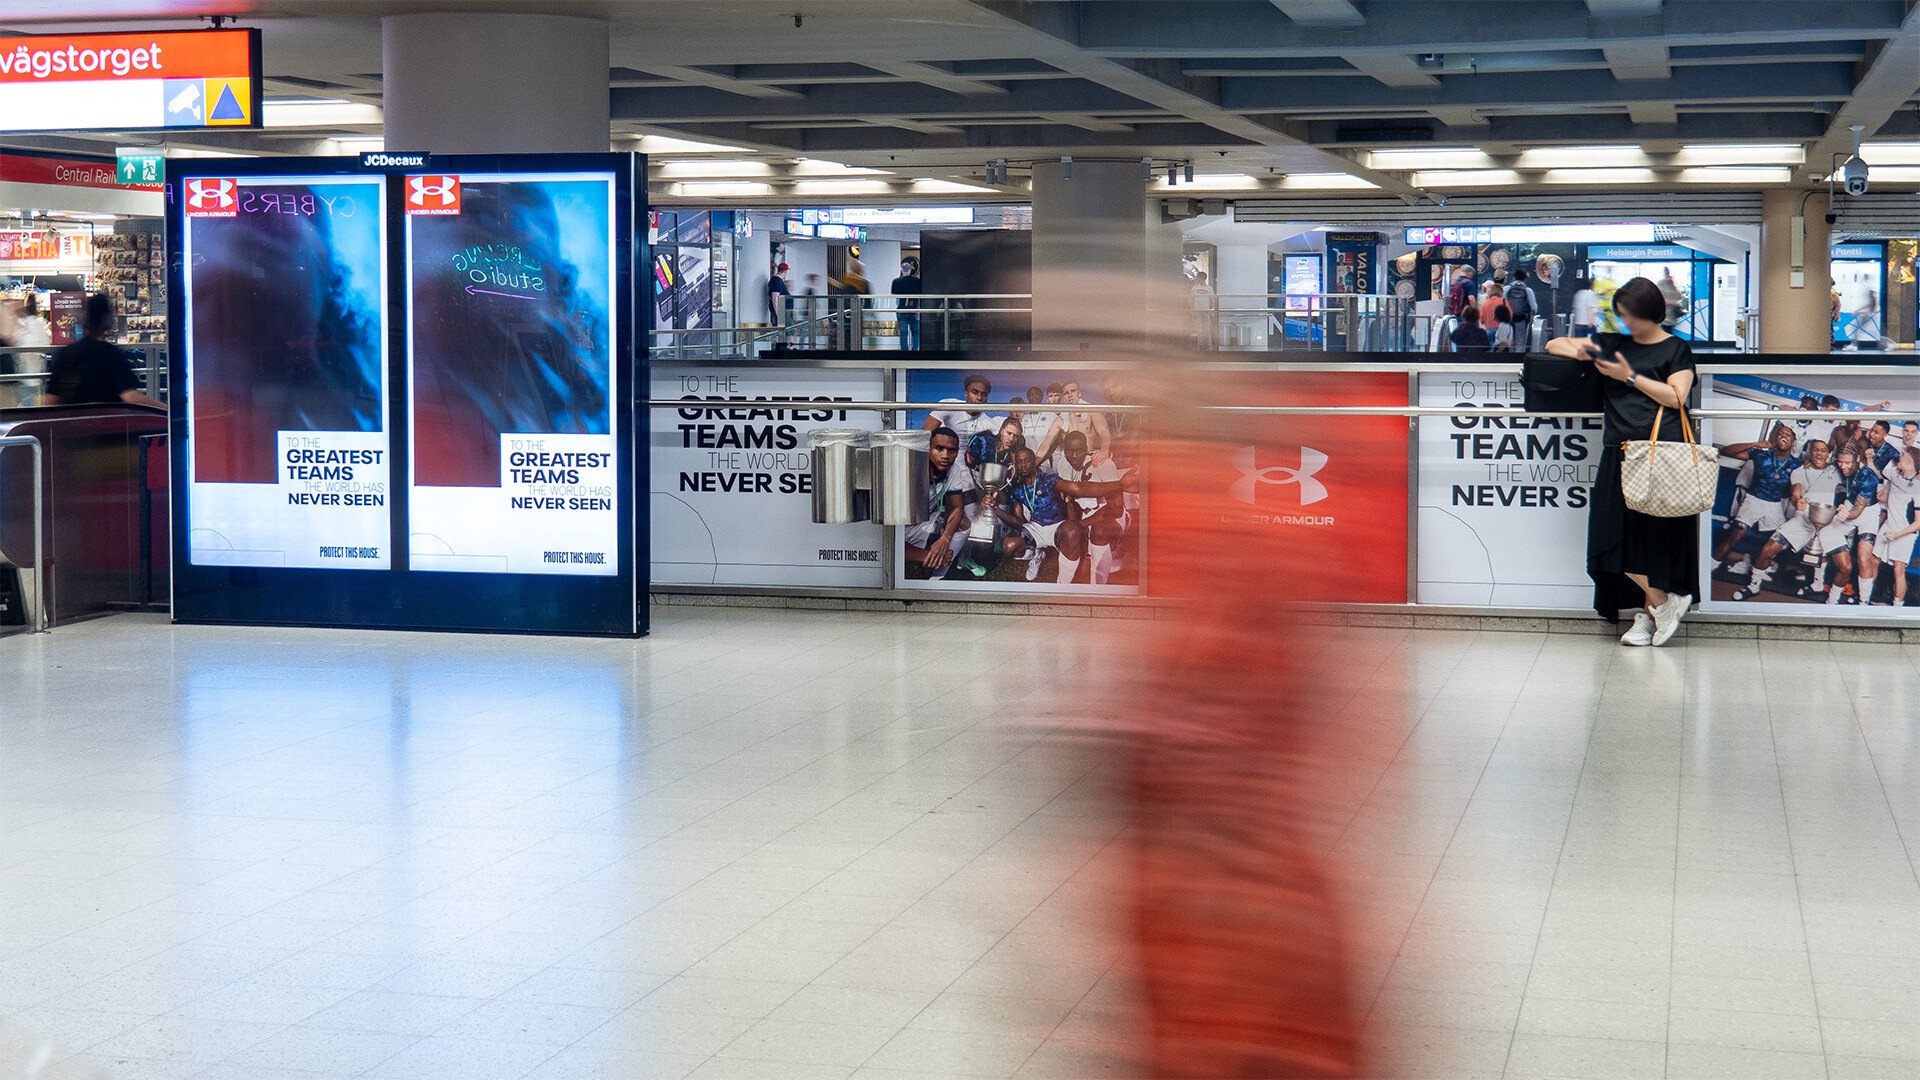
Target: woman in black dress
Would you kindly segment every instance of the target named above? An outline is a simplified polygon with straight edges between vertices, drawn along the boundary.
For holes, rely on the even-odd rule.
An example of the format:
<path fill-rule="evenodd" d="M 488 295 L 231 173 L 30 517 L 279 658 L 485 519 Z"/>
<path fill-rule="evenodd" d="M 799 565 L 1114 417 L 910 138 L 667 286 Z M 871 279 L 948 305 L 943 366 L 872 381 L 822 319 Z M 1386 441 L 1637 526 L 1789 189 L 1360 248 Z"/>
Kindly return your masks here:
<path fill-rule="evenodd" d="M 1665 518 L 1649 516 L 1626 508 L 1621 488 L 1622 443 L 1650 438 L 1657 411 L 1666 407 L 1660 438 L 1680 441 L 1683 435 L 1677 410 L 1687 402 L 1695 381 L 1695 367 L 1688 343 L 1663 329 L 1668 304 L 1658 285 L 1640 276 L 1622 285 L 1613 296 L 1613 309 L 1629 332 L 1596 334 L 1590 338 L 1556 338 L 1547 344 L 1549 354 L 1592 361 L 1603 385 L 1604 443 L 1590 509 L 1587 566 L 1595 585 L 1595 610 L 1615 622 L 1623 609 L 1640 608 L 1621 643 L 1642 646 L 1666 644 L 1698 593 L 1697 517 Z"/>

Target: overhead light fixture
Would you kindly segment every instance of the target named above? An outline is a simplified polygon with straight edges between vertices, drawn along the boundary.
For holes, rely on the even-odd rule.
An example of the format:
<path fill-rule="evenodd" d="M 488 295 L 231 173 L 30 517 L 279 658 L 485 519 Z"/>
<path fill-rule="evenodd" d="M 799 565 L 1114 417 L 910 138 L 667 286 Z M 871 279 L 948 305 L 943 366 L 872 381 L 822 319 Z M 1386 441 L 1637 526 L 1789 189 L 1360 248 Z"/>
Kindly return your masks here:
<path fill-rule="evenodd" d="M 1187 183 L 1192 183 L 1194 180 L 1194 165 L 1191 159 L 1185 163 L 1184 170 L 1184 178 Z"/>
<path fill-rule="evenodd" d="M 1517 163 L 1522 168 L 1585 168 L 1615 166 L 1643 166 L 1649 163 L 1649 157 L 1641 147 L 1632 145 L 1603 145 L 1599 146 L 1561 146 L 1533 148 L 1522 152 Z"/>
<path fill-rule="evenodd" d="M 1693 183 L 1741 184 L 1752 183 L 1778 183 L 1790 180 L 1793 169 L 1784 165 L 1717 165 L 1689 167 L 1681 170 L 1679 178 L 1682 182 Z"/>
<path fill-rule="evenodd" d="M 1547 170 L 1542 178 L 1546 184 L 1633 184 L 1648 183 L 1657 179 L 1654 171 L 1647 168 L 1559 168 Z"/>
<path fill-rule="evenodd" d="M 1150 156 L 1141 158 L 1142 168 L 1142 180 L 1148 182 L 1153 181 L 1153 160 Z"/>
<path fill-rule="evenodd" d="M 1280 188 L 1289 190 L 1375 189 L 1378 185 L 1364 178 L 1345 173 L 1331 172 L 1303 172 L 1286 174 L 1280 181 Z"/>
<path fill-rule="evenodd" d="M 1071 156 L 1064 156 L 1060 159 L 1061 173 L 1062 179 L 1072 179 L 1073 173 L 1073 160 Z"/>
<path fill-rule="evenodd" d="M 1741 165 L 1795 165 L 1805 162 L 1805 148 L 1797 144 L 1685 144 L 1673 158 L 1675 164 L 1685 166 Z"/>
<path fill-rule="evenodd" d="M 1177 164 L 1169 164 L 1167 170 L 1166 181 L 1169 186 L 1176 186 L 1179 180 L 1179 168 Z"/>
<path fill-rule="evenodd" d="M 665 179 L 696 178 L 762 177 L 772 175 L 772 166 L 765 162 L 748 160 L 708 158 L 704 159 L 658 162 L 654 166 L 660 177 Z"/>
<path fill-rule="evenodd" d="M 993 188 L 973 184 L 937 179 L 915 179 L 910 186 L 914 194 L 952 194 L 975 193 L 991 193 Z"/>
<path fill-rule="evenodd" d="M 1909 183 L 1920 181 L 1920 167 L 1903 166 L 1872 165 L 1870 169 L 1870 179 L 1875 182 L 1888 183 Z"/>
<path fill-rule="evenodd" d="M 892 185 L 885 181 L 871 180 L 804 180 L 793 183 L 794 193 L 798 195 L 824 196 L 866 194 L 886 194 L 892 192 Z"/>
<path fill-rule="evenodd" d="M 1513 169 L 1467 169 L 1463 170 L 1423 170 L 1412 173 L 1412 183 L 1418 187 L 1501 186 L 1518 184 L 1520 175 Z"/>
<path fill-rule="evenodd" d="M 1413 147 L 1369 151 L 1367 158 L 1369 166 L 1378 169 L 1435 169 L 1488 167 L 1493 164 L 1492 158 L 1480 149 L 1467 147 L 1436 148 L 1428 147 Z"/>
<path fill-rule="evenodd" d="M 754 181 L 701 181 L 697 180 L 673 184 L 671 190 L 675 196 L 690 198 L 727 198 L 764 197 L 772 194 L 773 190 L 770 184 Z"/>
<path fill-rule="evenodd" d="M 753 152 L 743 147 L 724 145 L 666 136 L 644 134 L 636 136 L 639 152 L 649 154 L 725 153 L 738 155 Z"/>
<path fill-rule="evenodd" d="M 1190 186 L 1197 191 L 1240 191 L 1259 190 L 1261 185 L 1260 179 L 1252 175 L 1243 174 L 1198 174 Z M 1155 185 L 1155 190 L 1170 190 L 1173 186 L 1170 177 L 1168 182 L 1160 182 Z"/>
<path fill-rule="evenodd" d="M 1872 166 L 1901 165 L 1920 165 L 1920 142 L 1868 142 L 1861 147 L 1861 156 Z"/>

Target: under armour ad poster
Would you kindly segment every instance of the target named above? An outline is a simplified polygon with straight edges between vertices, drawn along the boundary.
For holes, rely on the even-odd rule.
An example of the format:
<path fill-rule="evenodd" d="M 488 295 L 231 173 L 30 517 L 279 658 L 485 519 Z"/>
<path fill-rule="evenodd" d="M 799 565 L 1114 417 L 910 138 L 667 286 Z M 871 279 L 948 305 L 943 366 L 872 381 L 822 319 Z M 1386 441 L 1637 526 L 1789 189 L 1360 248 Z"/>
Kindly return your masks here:
<path fill-rule="evenodd" d="M 929 433 L 926 519 L 896 530 L 896 585 L 907 588 L 1132 595 L 1141 591 L 1144 469 L 1138 459 L 1137 416 L 1076 409 L 1081 404 L 1129 404 L 1133 398 L 1127 378 L 1114 370 L 996 370 L 989 371 L 923 370 L 908 373 L 906 390 L 909 401 L 942 404 L 941 409 L 909 411 L 906 424 Z"/>
<path fill-rule="evenodd" d="M 1222 416 L 1217 427 L 1186 448 L 1169 447 L 1179 467 L 1156 471 L 1149 498 L 1151 560 L 1177 561 L 1176 547 L 1200 543 L 1207 531 L 1227 528 L 1261 549 L 1276 574 L 1285 576 L 1292 599 L 1310 603 L 1399 604 L 1407 603 L 1408 418 L 1401 416 L 1236 415 Z M 1194 390 L 1221 404 L 1280 406 L 1407 406 L 1408 378 L 1401 373 L 1247 373 L 1222 374 Z"/>
<path fill-rule="evenodd" d="M 781 371 L 738 367 L 654 367 L 651 398 L 684 400 L 683 408 L 655 411 L 651 451 L 652 580 L 656 583 L 877 588 L 884 586 L 884 527 L 873 523 L 817 524 L 812 521 L 812 479 L 809 434 L 824 429 L 879 430 L 883 414 L 834 408 L 834 402 L 882 400 L 886 391 L 884 373 L 877 369 Z"/>
<path fill-rule="evenodd" d="M 401 185 L 408 280 L 407 367 L 411 430 L 409 559 L 412 570 L 613 576 L 618 568 L 617 450 L 613 414 L 615 386 L 614 173 L 408 175 Z"/>
<path fill-rule="evenodd" d="M 1838 410 L 1854 415 L 1800 418 L 1713 419 L 1702 437 L 1720 449 L 1721 476 L 1716 501 L 1702 532 L 1702 610 L 1825 618 L 1853 613 L 1920 619 L 1920 577 L 1914 565 L 1920 527 L 1920 392 L 1910 376 L 1823 375 L 1813 371 L 1778 378 L 1717 373 L 1705 378 L 1704 407 L 1723 410 Z"/>
<path fill-rule="evenodd" d="M 1523 387 L 1510 374 L 1481 372 L 1436 372 L 1419 375 L 1419 405 L 1427 407 L 1469 407 L 1496 411 L 1469 417 L 1423 417 L 1418 420 L 1417 602 L 1424 604 L 1580 610 L 1592 606 L 1593 588 L 1584 560 L 1589 499 L 1602 446 L 1602 421 L 1598 418 L 1541 418 L 1518 411 Z"/>
<path fill-rule="evenodd" d="M 252 176 L 181 181 L 185 376 L 188 384 L 187 502 L 189 562 L 205 566 L 387 569 L 391 562 L 389 431 L 385 382 L 387 340 L 384 181 L 380 177 Z"/>

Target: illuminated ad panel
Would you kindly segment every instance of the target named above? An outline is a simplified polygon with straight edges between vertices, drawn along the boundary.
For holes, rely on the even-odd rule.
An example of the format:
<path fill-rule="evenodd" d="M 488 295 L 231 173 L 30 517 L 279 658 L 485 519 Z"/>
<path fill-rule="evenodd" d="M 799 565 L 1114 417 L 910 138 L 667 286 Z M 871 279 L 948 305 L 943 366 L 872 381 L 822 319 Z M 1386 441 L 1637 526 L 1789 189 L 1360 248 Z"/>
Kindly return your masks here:
<path fill-rule="evenodd" d="M 188 422 L 189 561 L 200 566 L 386 569 L 391 566 L 391 474 L 387 398 L 387 308 L 385 180 L 378 176 L 259 176 L 190 178 L 182 182 L 182 251 Z"/>
<path fill-rule="evenodd" d="M 0 132 L 261 127 L 261 83 L 259 31 L 250 29 L 68 35 L 20 35 L 0 42 Z"/>
<path fill-rule="evenodd" d="M 411 461 L 409 488 L 409 569 L 452 572 L 608 576 L 619 573 L 619 466 L 614 414 L 617 394 L 614 217 L 617 178 L 613 172 L 409 174 L 402 185 L 408 308 L 406 342 Z"/>

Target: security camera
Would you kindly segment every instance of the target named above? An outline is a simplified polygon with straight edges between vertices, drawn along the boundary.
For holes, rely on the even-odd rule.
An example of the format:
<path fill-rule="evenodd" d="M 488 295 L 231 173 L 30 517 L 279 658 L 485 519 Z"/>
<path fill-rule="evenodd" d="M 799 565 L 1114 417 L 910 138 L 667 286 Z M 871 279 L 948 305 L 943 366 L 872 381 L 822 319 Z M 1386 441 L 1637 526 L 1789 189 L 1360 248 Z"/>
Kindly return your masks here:
<path fill-rule="evenodd" d="M 1862 196 L 1868 192 L 1869 182 L 1869 165 L 1857 156 L 1847 162 L 1842 169 L 1842 176 L 1845 190 L 1849 196 Z"/>

